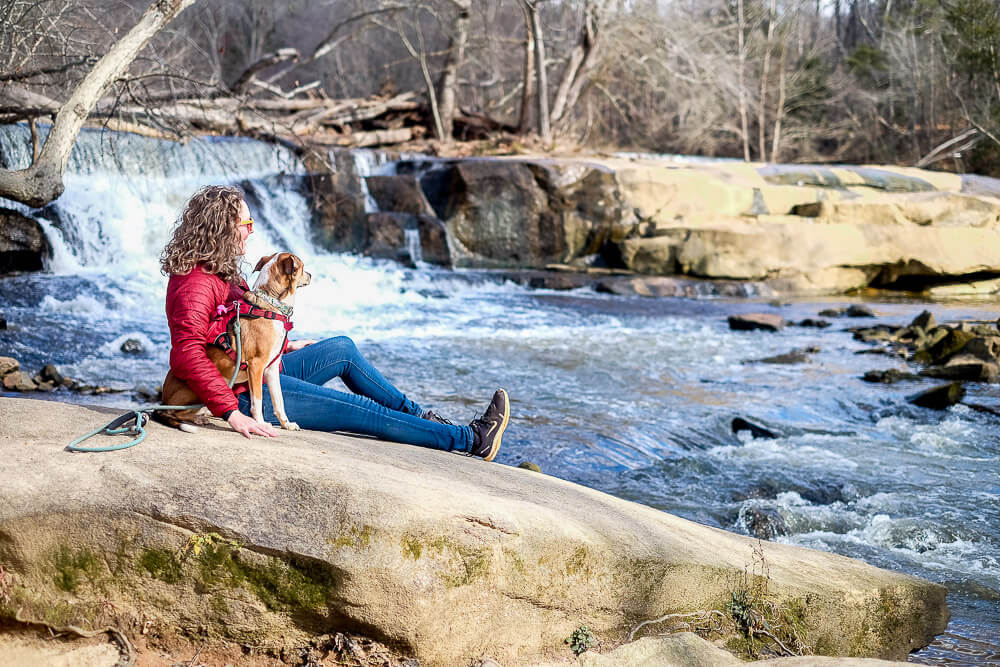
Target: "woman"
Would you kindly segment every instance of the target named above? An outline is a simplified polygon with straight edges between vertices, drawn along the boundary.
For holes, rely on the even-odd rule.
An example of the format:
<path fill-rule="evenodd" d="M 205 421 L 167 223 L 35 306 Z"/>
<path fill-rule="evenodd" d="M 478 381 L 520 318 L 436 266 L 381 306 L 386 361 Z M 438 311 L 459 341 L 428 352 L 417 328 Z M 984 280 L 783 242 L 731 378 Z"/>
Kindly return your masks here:
<path fill-rule="evenodd" d="M 259 424 L 250 417 L 249 395 L 244 385 L 231 389 L 206 354 L 206 334 L 218 307 L 240 298 L 248 288 L 240 273 L 240 265 L 254 222 L 240 191 L 233 187 L 212 186 L 201 189 L 189 200 L 161 256 L 161 271 L 169 277 L 165 310 L 171 334 L 170 366 L 175 375 L 186 382 L 214 416 L 224 418 L 232 429 L 246 436 L 276 437 L 278 432 L 268 424 Z M 289 419 L 310 430 L 348 431 L 404 443 L 458 452 L 491 460 L 496 456 L 509 416 L 509 400 L 505 391 L 499 388 L 483 416 L 466 426 L 454 425 L 408 399 L 366 360 L 348 337 L 339 337 L 325 340 L 289 342 L 280 377 L 285 406 Z M 334 377 L 340 377 L 352 393 L 341 392 L 322 386 Z M 276 422 L 268 393 L 264 391 L 263 414 L 267 421 Z"/>

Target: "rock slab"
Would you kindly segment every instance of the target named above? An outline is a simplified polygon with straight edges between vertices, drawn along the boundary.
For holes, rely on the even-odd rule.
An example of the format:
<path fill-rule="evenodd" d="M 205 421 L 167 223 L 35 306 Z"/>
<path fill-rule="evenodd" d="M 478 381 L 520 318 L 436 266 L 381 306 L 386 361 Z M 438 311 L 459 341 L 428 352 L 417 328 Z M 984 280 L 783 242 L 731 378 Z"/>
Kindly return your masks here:
<path fill-rule="evenodd" d="M 101 623 L 106 600 L 122 613 L 149 620 L 151 631 L 221 638 L 272 650 L 304 645 L 313 636 L 342 630 L 362 633 L 432 665 L 462 664 L 489 655 L 505 664 L 528 664 L 567 654 L 563 639 L 583 623 L 608 641 L 621 642 L 638 622 L 665 614 L 725 608 L 735 579 L 747 563 L 756 542 L 545 475 L 432 450 L 328 433 L 284 432 L 275 440 L 247 440 L 220 425 L 190 435 L 150 423 L 144 444 L 109 454 L 69 454 L 63 449 L 72 438 L 108 422 L 119 412 L 26 399 L 0 398 L 0 562 L 16 581 L 0 614 L 19 606 L 24 616 L 82 625 Z M 836 555 L 775 543 L 763 543 L 774 600 L 800 609 L 803 638 L 819 654 L 903 658 L 944 630 L 949 615 L 944 587 Z M 490 619 L 488 631 L 469 619 Z"/>

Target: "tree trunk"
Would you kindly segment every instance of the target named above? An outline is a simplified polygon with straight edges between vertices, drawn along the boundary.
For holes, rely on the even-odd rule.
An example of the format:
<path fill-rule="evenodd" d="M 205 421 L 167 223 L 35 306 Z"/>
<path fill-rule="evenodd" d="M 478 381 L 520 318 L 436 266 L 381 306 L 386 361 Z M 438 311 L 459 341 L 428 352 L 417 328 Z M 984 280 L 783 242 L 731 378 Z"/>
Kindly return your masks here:
<path fill-rule="evenodd" d="M 779 63 L 779 79 L 778 102 L 776 106 L 772 140 L 771 159 L 774 163 L 779 161 L 781 132 L 783 118 L 785 111 L 787 74 L 786 69 L 787 41 L 782 41 L 781 53 Z"/>
<path fill-rule="evenodd" d="M 454 117 L 457 111 L 456 92 L 458 72 L 464 63 L 466 45 L 469 31 L 471 0 L 452 0 L 458 11 L 455 19 L 446 62 L 441 76 L 439 100 L 443 140 L 451 141 L 453 133 Z"/>
<path fill-rule="evenodd" d="M 64 189 L 63 174 L 70 154 L 81 127 L 107 87 L 122 74 L 153 36 L 196 0 L 155 0 L 144 13 L 136 25 L 103 56 L 76 88 L 58 112 L 37 160 L 27 169 L 16 171 L 0 170 L 0 195 L 34 207 L 41 207 L 59 197 Z"/>
<path fill-rule="evenodd" d="M 446 140 L 441 114 L 435 87 L 427 62 L 426 53 L 422 50 L 418 52 L 406 35 L 401 23 L 397 17 L 397 27 L 395 31 L 400 38 L 404 46 L 413 58 L 419 62 L 427 93 L 437 138 L 441 140 Z"/>
<path fill-rule="evenodd" d="M 738 62 L 739 109 L 741 120 L 741 129 L 744 158 L 746 162 L 750 161 L 747 106 L 745 83 L 746 53 L 745 52 L 744 35 L 745 21 L 743 0 L 738 0 Z"/>
<path fill-rule="evenodd" d="M 760 85 L 760 97 L 758 109 L 759 141 L 759 155 L 761 162 L 767 162 L 766 139 L 766 101 L 772 43 L 775 23 L 777 19 L 776 6 L 776 0 L 771 0 L 769 9 L 768 22 Z"/>
<path fill-rule="evenodd" d="M 537 85 L 536 96 L 539 134 L 544 142 L 551 143 L 551 132 L 548 99 L 548 89 L 542 28 L 537 5 L 538 0 L 526 0 L 526 6 L 529 13 L 535 50 L 535 65 Z"/>
<path fill-rule="evenodd" d="M 570 109 L 574 107 L 585 85 L 589 79 L 589 75 L 597 63 L 601 42 L 602 25 L 607 9 L 606 3 L 595 0 L 588 0 L 584 8 L 584 21 L 577 43 L 571 52 L 556 94 L 551 114 L 552 122 L 559 123 Z"/>
<path fill-rule="evenodd" d="M 525 134 L 530 131 L 531 123 L 531 99 L 535 90 L 533 61 L 535 48 L 530 15 L 522 3 L 522 9 L 524 13 L 526 31 L 522 72 L 522 88 L 521 103 L 518 124 L 518 133 Z"/>

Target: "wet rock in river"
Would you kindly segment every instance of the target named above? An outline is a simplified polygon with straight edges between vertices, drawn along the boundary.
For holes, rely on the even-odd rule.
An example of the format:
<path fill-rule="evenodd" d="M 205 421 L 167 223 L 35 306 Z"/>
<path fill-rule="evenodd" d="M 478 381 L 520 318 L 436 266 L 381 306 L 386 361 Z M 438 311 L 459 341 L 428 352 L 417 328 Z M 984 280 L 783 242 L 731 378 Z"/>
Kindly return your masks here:
<path fill-rule="evenodd" d="M 130 354 L 144 354 L 145 350 L 141 342 L 138 339 L 130 338 L 121 343 L 120 349 L 123 353 Z"/>
<path fill-rule="evenodd" d="M 996 362 L 984 360 L 975 356 L 967 354 L 961 354 L 951 358 L 944 366 L 938 366 L 927 368 L 921 371 L 921 375 L 943 379 L 985 382 L 995 382 L 1000 376 L 1000 366 Z"/>
<path fill-rule="evenodd" d="M 751 534 L 761 539 L 770 540 L 775 537 L 787 534 L 788 530 L 785 520 L 776 509 L 749 505 L 741 508 L 739 516 L 739 523 Z"/>
<path fill-rule="evenodd" d="M 959 352 L 975 337 L 973 333 L 956 328 L 938 327 L 929 333 L 927 344 L 913 353 L 912 360 L 921 363 L 935 365 L 944 363 L 951 357 Z"/>
<path fill-rule="evenodd" d="M 854 328 L 849 330 L 853 332 L 853 339 L 868 343 L 887 342 L 894 342 L 898 340 L 898 330 L 887 325 L 878 325 L 878 326 L 866 328 Z"/>
<path fill-rule="evenodd" d="M 908 398 L 909 402 L 919 406 L 933 409 L 942 410 L 961 401 L 965 394 L 965 390 L 961 383 L 956 382 L 946 384 L 937 386 L 914 395 Z"/>
<path fill-rule="evenodd" d="M 819 311 L 818 315 L 821 317 L 832 317 L 836 318 L 843 317 L 846 311 L 846 308 L 830 308 Z"/>
<path fill-rule="evenodd" d="M 7 390 L 12 391 L 25 392 L 37 390 L 37 385 L 26 371 L 17 370 L 6 374 L 3 378 L 3 385 Z"/>
<path fill-rule="evenodd" d="M 924 331 L 927 331 L 936 327 L 936 322 L 932 312 L 925 310 L 913 319 L 909 325 L 909 328 L 918 328 Z"/>
<path fill-rule="evenodd" d="M 830 327 L 832 323 L 826 320 L 820 319 L 806 318 L 797 323 L 797 326 L 803 327 L 820 328 L 825 328 Z"/>
<path fill-rule="evenodd" d="M 0 356 L 0 378 L 2 378 L 8 374 L 20 369 L 20 363 L 16 358 Z"/>
<path fill-rule="evenodd" d="M 582 287 L 590 282 L 590 278 L 584 274 L 574 273 L 561 273 L 553 272 L 528 277 L 527 282 L 529 287 L 537 289 L 570 290 Z"/>
<path fill-rule="evenodd" d="M 858 318 L 875 318 L 875 313 L 868 306 L 857 304 L 852 304 L 846 309 L 845 314 L 847 317 Z"/>
<path fill-rule="evenodd" d="M 750 431 L 754 438 L 774 439 L 778 437 L 774 433 L 763 427 L 752 423 L 742 418 L 737 417 L 732 420 L 731 427 L 733 434 L 738 433 L 741 431 Z"/>
<path fill-rule="evenodd" d="M 785 321 L 780 315 L 768 313 L 748 313 L 728 317 L 729 328 L 733 330 L 761 330 L 775 332 L 780 330 L 785 326 Z"/>
<path fill-rule="evenodd" d="M 62 385 L 64 381 L 64 377 L 53 364 L 46 364 L 38 374 L 42 381 L 47 381 L 51 382 L 55 385 Z"/>
<path fill-rule="evenodd" d="M 992 335 L 975 338 L 969 341 L 962 350 L 963 354 L 971 355 L 982 360 L 993 362 L 1000 362 L 1000 336 Z"/>
<path fill-rule="evenodd" d="M 886 370 L 877 370 L 867 371 L 862 378 L 865 382 L 891 384 L 901 381 L 908 380 L 916 380 L 921 379 L 919 375 L 895 369 L 890 369 Z"/>
<path fill-rule="evenodd" d="M 821 350 L 817 347 L 810 347 L 802 349 L 796 349 L 786 353 L 749 361 L 743 363 L 760 363 L 789 365 L 793 364 L 806 363 L 810 361 L 810 355 L 818 353 Z"/>

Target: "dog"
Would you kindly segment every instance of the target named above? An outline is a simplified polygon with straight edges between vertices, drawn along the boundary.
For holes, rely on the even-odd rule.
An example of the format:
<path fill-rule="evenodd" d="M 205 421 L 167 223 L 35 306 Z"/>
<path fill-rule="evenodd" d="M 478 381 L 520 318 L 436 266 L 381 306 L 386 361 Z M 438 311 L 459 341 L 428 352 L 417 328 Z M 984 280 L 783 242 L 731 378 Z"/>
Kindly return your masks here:
<path fill-rule="evenodd" d="M 238 305 L 242 359 L 234 384 L 248 382 L 252 417 L 260 424 L 265 423 L 262 412 L 263 383 L 266 378 L 274 413 L 283 429 L 300 430 L 297 424 L 288 420 L 284 406 L 279 377 L 281 357 L 287 344 L 287 333 L 291 328 L 290 319 L 294 303 L 296 289 L 310 284 L 312 275 L 305 271 L 303 260 L 291 253 L 284 252 L 262 257 L 253 270 L 259 274 L 252 290 L 244 293 L 244 302 Z M 217 326 L 210 333 L 205 352 L 227 382 L 232 377 L 237 364 L 235 357 L 235 307 L 224 310 L 221 306 Z M 152 416 L 156 421 L 189 432 L 197 432 L 196 424 L 207 423 L 201 407 L 189 410 L 155 411 Z M 163 405 L 193 405 L 198 403 L 198 396 L 169 369 L 163 384 L 162 399 Z"/>

